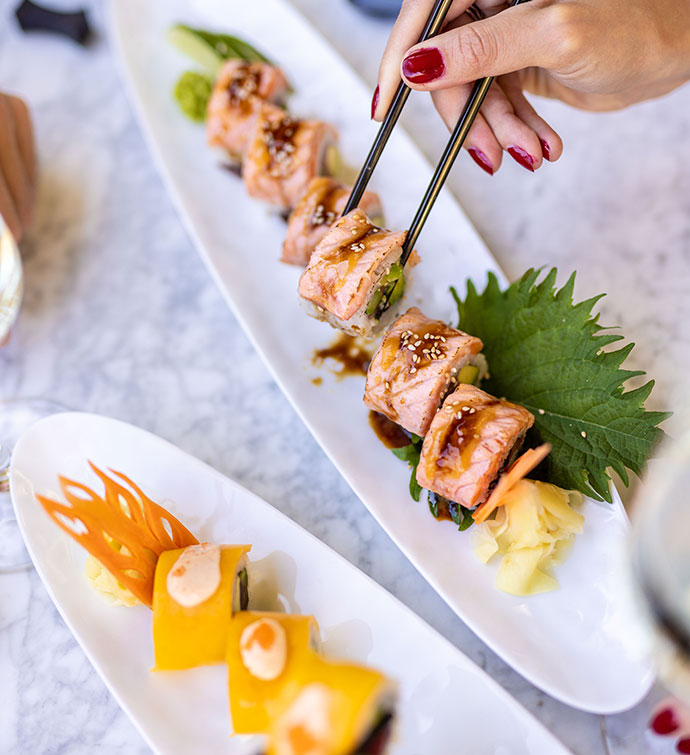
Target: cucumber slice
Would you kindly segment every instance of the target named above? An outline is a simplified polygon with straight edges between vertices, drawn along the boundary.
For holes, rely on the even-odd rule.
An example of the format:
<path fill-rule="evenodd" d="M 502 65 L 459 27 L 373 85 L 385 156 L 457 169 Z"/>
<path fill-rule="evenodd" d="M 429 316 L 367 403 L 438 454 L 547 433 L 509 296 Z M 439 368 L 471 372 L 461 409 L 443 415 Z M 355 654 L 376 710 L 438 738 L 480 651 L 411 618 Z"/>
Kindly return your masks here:
<path fill-rule="evenodd" d="M 170 28 L 168 38 L 173 46 L 215 75 L 226 58 L 219 53 L 204 37 L 194 30 L 184 26 L 180 25 Z"/>
<path fill-rule="evenodd" d="M 168 34 L 170 42 L 182 52 L 215 74 L 225 60 L 237 58 L 250 62 L 270 62 L 265 56 L 248 43 L 232 35 L 214 33 L 180 24 L 172 27 Z"/>
<path fill-rule="evenodd" d="M 382 313 L 378 311 L 383 299 L 384 294 L 391 285 L 395 282 L 395 285 L 387 298 L 386 304 L 386 308 L 398 301 L 403 295 L 405 287 L 404 271 L 402 266 L 398 263 L 393 263 L 388 271 L 382 278 L 365 311 L 366 315 L 379 317 Z"/>
<path fill-rule="evenodd" d="M 404 293 L 406 285 L 406 281 L 403 275 L 397 281 L 395 286 L 389 297 L 388 307 L 393 305 L 399 301 L 402 297 Z"/>
<path fill-rule="evenodd" d="M 377 288 L 368 305 L 365 312 L 368 316 L 372 316 L 378 308 L 382 298 L 383 294 L 383 287 Z"/>
<path fill-rule="evenodd" d="M 470 384 L 474 384 L 479 374 L 479 368 L 474 365 L 468 364 L 459 371 L 457 375 L 457 382 L 460 383 Z"/>

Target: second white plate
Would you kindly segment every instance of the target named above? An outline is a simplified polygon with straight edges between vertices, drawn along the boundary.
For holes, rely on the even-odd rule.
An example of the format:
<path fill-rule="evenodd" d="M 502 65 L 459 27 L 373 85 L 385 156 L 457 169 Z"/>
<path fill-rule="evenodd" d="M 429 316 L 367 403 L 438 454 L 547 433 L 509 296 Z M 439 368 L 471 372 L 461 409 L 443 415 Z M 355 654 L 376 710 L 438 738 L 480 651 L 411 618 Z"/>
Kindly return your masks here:
<path fill-rule="evenodd" d="M 168 28 L 177 22 L 235 32 L 254 42 L 284 68 L 296 91 L 289 104 L 295 113 L 329 120 L 340 130 L 345 160 L 354 166 L 363 162 L 377 127 L 367 121 L 370 93 L 321 37 L 284 0 L 260 0 L 229 5 L 223 0 L 170 0 L 164 3 L 118 0 L 110 3 L 114 36 L 141 121 L 164 178 L 199 251 L 231 307 L 291 402 L 353 490 L 412 562 L 468 626 L 522 675 L 561 701 L 592 712 L 615 712 L 632 706 L 644 696 L 652 681 L 651 669 L 625 643 L 626 606 L 616 580 L 616 559 L 629 527 L 618 497 L 613 505 L 585 502 L 586 525 L 565 565 L 559 569 L 560 591 L 526 599 L 514 598 L 494 589 L 495 569 L 482 566 L 470 550 L 469 539 L 450 524 L 435 522 L 423 504 L 415 504 L 408 495 L 408 469 L 373 436 L 362 401 L 363 379 L 336 380 L 325 374 L 323 386 L 312 384 L 311 354 L 331 342 L 333 331 L 305 316 L 299 305 L 296 289 L 299 271 L 277 262 L 285 230 L 283 222 L 247 197 L 241 182 L 218 168 L 218 158 L 206 148 L 204 130 L 182 117 L 170 93 L 178 76 L 190 64 L 165 41 Z M 416 269 L 407 304 L 419 304 L 427 314 L 450 321 L 456 317 L 448 288 L 451 283 L 461 287 L 469 276 L 481 287 L 495 262 L 450 194 L 443 191 L 417 245 L 424 262 Z M 430 166 L 403 131 L 397 128 L 376 171 L 372 187 L 381 194 L 390 227 L 406 227 L 430 177 Z"/>
<path fill-rule="evenodd" d="M 12 455 L 11 484 L 14 507 L 30 554 L 46 588 L 79 643 L 116 698 L 154 749 L 164 754 L 215 753 L 256 755 L 260 741 L 253 737 L 231 737 L 224 665 L 183 672 L 152 673 L 151 611 L 144 607 L 126 608 L 109 606 L 89 586 L 84 575 L 85 552 L 53 523 L 35 499 L 36 492 L 59 498 L 58 474 L 103 489 L 85 461 L 124 472 L 203 540 L 219 543 L 251 543 L 252 607 L 314 614 L 320 623 L 326 654 L 377 666 L 400 684 L 399 729 L 392 752 L 398 755 L 486 755 L 490 753 L 522 755 L 558 755 L 567 752 L 551 735 L 488 676 L 392 596 L 339 555 L 261 499 L 164 440 L 125 423 L 96 415 L 65 413 L 43 419 L 23 434 Z"/>

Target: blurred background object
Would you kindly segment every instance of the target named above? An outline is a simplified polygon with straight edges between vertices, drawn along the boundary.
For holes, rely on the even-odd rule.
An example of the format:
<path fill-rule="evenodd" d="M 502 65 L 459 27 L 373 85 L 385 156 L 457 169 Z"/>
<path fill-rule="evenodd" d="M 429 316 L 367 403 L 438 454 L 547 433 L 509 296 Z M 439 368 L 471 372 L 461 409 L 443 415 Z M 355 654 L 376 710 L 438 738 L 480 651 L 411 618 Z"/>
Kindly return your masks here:
<path fill-rule="evenodd" d="M 24 0 L 15 11 L 15 15 L 19 24 L 23 31 L 41 31 L 65 36 L 82 45 L 86 45 L 91 36 L 91 31 L 85 11 L 81 9 L 70 12 L 60 12 L 41 6 L 28 0 Z"/>
<path fill-rule="evenodd" d="M 396 17 L 401 7 L 401 0 L 349 0 L 353 5 L 369 15 L 380 17 Z"/>

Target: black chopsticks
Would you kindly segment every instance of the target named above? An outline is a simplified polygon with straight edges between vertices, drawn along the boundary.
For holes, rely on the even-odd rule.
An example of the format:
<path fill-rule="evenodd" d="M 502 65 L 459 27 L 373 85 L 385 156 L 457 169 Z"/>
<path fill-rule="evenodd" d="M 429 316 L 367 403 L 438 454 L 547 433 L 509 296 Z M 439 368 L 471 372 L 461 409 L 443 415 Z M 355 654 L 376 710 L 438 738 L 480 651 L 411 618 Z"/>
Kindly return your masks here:
<path fill-rule="evenodd" d="M 400 263 L 404 267 L 412 252 L 423 227 L 450 171 L 480 110 L 486 96 L 494 80 L 494 77 L 486 77 L 475 82 L 471 93 L 468 99 L 441 157 L 410 226 L 404 243 Z M 514 0 L 510 7 L 516 6 L 528 0 Z"/>
<path fill-rule="evenodd" d="M 346 214 L 358 206 L 375 168 L 411 91 L 402 80 L 383 121 L 361 171 L 354 185 L 346 206 L 342 214 Z M 422 42 L 435 35 L 440 29 L 452 4 L 453 0 L 436 0 L 420 38 L 418 42 Z"/>
<path fill-rule="evenodd" d="M 410 226 L 403 247 L 400 263 L 403 267 L 409 259 L 415 244 L 450 171 L 480 110 L 495 77 L 487 77 L 476 82 L 441 157 Z M 410 92 L 409 87 L 401 83 L 358 178 L 343 214 L 355 208 L 358 204 Z M 421 42 L 436 33 L 440 28 L 451 4 L 442 0 L 437 0 L 425 28 Z M 511 7 L 516 6 L 528 0 L 513 0 Z M 383 296 L 389 295 L 388 290 Z"/>

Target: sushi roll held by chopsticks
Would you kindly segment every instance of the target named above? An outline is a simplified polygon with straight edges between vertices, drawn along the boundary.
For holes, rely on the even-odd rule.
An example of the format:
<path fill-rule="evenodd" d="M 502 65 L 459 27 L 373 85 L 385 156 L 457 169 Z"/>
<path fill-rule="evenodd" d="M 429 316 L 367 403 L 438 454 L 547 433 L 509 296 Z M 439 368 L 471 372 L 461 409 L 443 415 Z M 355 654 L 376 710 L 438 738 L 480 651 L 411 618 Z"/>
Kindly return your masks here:
<path fill-rule="evenodd" d="M 422 487 L 470 510 L 485 502 L 504 469 L 508 467 L 518 454 L 525 435 L 535 421 L 533 415 L 523 407 L 492 396 L 472 385 L 462 383 L 445 401 L 434 417 L 424 440 L 416 475 L 417 481 Z"/>
<path fill-rule="evenodd" d="M 249 141 L 243 164 L 243 177 L 248 194 L 257 199 L 261 199 L 282 209 L 291 209 L 295 207 L 315 176 L 333 174 L 339 159 L 337 144 L 337 132 L 332 126 L 322 121 L 298 119 L 270 103 L 263 103 Z"/>
<path fill-rule="evenodd" d="M 479 354 L 483 345 L 481 340 L 449 326 L 443 322 L 426 317 L 419 309 L 413 307 L 395 321 L 385 334 L 371 361 L 367 374 L 364 398 L 365 405 L 396 423 L 410 433 L 422 436 L 426 434 L 443 399 L 461 383 L 476 383 L 486 371 L 484 357 Z"/>
<path fill-rule="evenodd" d="M 282 262 L 305 267 L 308 263 L 312 253 L 334 222 L 342 213 L 352 190 L 335 179 L 327 177 L 317 177 L 311 181 L 306 191 L 289 217 L 287 230 L 282 252 Z M 381 201 L 378 195 L 371 191 L 365 191 L 358 205 L 377 225 L 383 224 L 383 213 Z"/>
<path fill-rule="evenodd" d="M 288 92 L 288 82 L 279 68 L 263 62 L 247 62 L 237 59 L 230 59 L 222 66 L 215 81 L 207 109 L 207 137 L 209 145 L 224 148 L 232 159 L 239 162 L 246 149 L 264 101 L 277 106 L 283 104 Z"/>
<path fill-rule="evenodd" d="M 375 225 L 362 209 L 356 208 L 335 222 L 313 252 L 308 265 L 299 282 L 299 294 L 307 304 L 309 314 L 351 335 L 369 337 L 383 324 L 380 319 L 381 311 L 386 309 L 388 315 L 392 317 L 390 307 L 403 296 L 405 285 L 405 279 L 400 259 L 407 231 L 391 231 Z M 386 302 L 382 301 L 382 291 L 393 283 L 397 284 Z"/>

